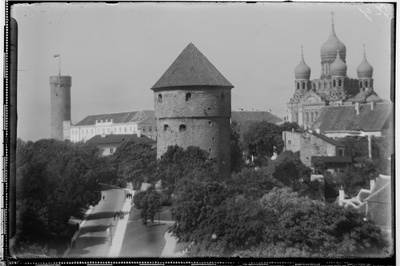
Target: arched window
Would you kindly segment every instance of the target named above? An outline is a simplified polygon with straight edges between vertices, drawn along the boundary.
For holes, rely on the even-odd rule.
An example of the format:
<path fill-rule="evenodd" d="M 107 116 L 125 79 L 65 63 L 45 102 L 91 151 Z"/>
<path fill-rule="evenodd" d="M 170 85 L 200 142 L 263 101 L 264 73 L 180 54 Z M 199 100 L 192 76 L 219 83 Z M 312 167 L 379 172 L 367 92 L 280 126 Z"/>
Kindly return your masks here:
<path fill-rule="evenodd" d="M 179 131 L 182 132 L 186 131 L 186 125 L 182 124 L 179 126 Z"/>
<path fill-rule="evenodd" d="M 191 98 L 191 93 L 186 93 L 186 101 L 189 101 Z"/>
<path fill-rule="evenodd" d="M 161 103 L 162 103 L 162 94 L 158 94 L 158 102 Z"/>
<path fill-rule="evenodd" d="M 166 123 L 164 126 L 164 131 L 170 130 L 169 129 L 169 127 Z"/>
<path fill-rule="evenodd" d="M 339 87 L 342 86 L 342 81 L 343 80 L 339 79 Z"/>
<path fill-rule="evenodd" d="M 305 89 L 305 83 L 302 83 L 302 88 Z"/>
<path fill-rule="evenodd" d="M 298 82 L 297 85 L 297 89 L 300 89 L 300 86 Z"/>

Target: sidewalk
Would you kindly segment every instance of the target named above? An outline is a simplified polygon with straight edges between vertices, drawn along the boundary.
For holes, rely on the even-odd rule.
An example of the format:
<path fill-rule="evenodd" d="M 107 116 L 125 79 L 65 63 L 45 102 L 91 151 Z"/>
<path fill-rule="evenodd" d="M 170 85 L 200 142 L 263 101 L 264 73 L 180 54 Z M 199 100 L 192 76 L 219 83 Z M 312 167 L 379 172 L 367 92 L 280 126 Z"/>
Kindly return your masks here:
<path fill-rule="evenodd" d="M 123 206 L 122 211 L 124 214 L 124 219 L 119 219 L 115 230 L 113 233 L 112 240 L 112 244 L 110 250 L 108 254 L 108 257 L 118 257 L 121 249 L 127 225 L 129 219 L 129 215 L 131 207 L 131 202 L 132 202 L 135 191 L 134 190 L 126 189 L 127 193 L 132 193 L 132 199 L 126 198 L 125 202 Z"/>
<path fill-rule="evenodd" d="M 79 223 L 79 229 L 76 231 L 71 239 L 70 244 L 69 242 L 68 247 L 66 251 L 64 252 L 62 257 L 64 257 L 70 252 L 72 243 L 75 242 L 80 232 L 80 231 L 85 225 L 87 221 L 87 217 L 93 212 L 94 208 L 91 204 L 85 213 L 82 219 Z"/>
<path fill-rule="evenodd" d="M 166 241 L 166 243 L 160 257 L 183 257 L 187 253 L 187 249 L 183 250 L 180 252 L 173 253 L 177 244 L 177 240 L 171 233 L 167 231 L 164 235 L 164 237 Z"/>

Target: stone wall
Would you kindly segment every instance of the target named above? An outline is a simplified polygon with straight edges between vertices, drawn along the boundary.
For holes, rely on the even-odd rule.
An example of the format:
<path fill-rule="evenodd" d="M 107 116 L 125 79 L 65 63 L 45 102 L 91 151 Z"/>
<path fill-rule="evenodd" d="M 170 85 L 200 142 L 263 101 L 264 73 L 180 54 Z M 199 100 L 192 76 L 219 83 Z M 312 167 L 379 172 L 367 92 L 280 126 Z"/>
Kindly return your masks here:
<path fill-rule="evenodd" d="M 63 121 L 71 121 L 71 77 L 69 76 L 50 76 L 51 94 L 51 137 L 56 139 L 63 140 Z"/>
<path fill-rule="evenodd" d="M 336 156 L 336 146 L 333 145 L 309 133 L 306 133 L 301 135 L 300 142 L 301 151 L 300 152 L 300 158 L 303 164 L 309 167 L 311 167 L 311 157 L 314 156 Z"/>
<path fill-rule="evenodd" d="M 231 105 L 231 95 L 230 88 L 218 87 L 202 87 L 185 87 L 181 89 L 158 90 L 154 92 L 155 111 L 155 115 L 157 119 L 157 155 L 159 159 L 166 151 L 168 146 L 175 145 L 185 148 L 189 146 L 196 146 L 210 153 L 210 157 L 217 159 L 219 165 L 220 173 L 227 178 L 230 174 L 230 127 Z"/>

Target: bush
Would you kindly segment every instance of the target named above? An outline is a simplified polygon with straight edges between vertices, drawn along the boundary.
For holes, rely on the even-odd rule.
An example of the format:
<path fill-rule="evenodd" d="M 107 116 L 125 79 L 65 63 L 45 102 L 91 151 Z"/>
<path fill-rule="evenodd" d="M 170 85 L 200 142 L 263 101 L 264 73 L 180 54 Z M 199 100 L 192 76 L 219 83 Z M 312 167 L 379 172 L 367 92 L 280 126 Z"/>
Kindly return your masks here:
<path fill-rule="evenodd" d="M 167 192 L 163 191 L 161 193 L 161 205 L 164 206 L 171 206 L 172 204 L 172 199 L 171 197 Z"/>

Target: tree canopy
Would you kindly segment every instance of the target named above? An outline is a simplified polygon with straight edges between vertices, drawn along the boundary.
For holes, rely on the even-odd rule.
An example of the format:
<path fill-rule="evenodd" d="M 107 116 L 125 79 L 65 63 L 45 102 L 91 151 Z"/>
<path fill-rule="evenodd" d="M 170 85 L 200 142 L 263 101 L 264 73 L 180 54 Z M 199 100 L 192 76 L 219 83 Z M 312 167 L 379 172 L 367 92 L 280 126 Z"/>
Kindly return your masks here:
<path fill-rule="evenodd" d="M 49 139 L 45 139 L 34 142 L 25 142 L 21 140 L 17 140 L 17 232 L 15 244 L 13 251 L 18 253 L 28 243 L 41 245 L 55 239 L 65 239 L 70 233 L 71 228 L 67 225 L 71 215 L 78 216 L 82 214 L 80 210 L 88 205 L 96 205 L 100 199 L 101 193 L 97 178 L 99 160 L 101 156 L 100 151 L 93 145 L 80 143 L 76 144 Z"/>
<path fill-rule="evenodd" d="M 139 183 L 146 182 L 150 183 L 156 180 L 156 173 L 157 165 L 156 150 L 147 142 L 139 138 L 140 139 L 130 139 L 126 140 L 121 144 L 113 155 L 113 159 L 117 173 L 118 177 L 126 182 L 130 182 Z"/>

